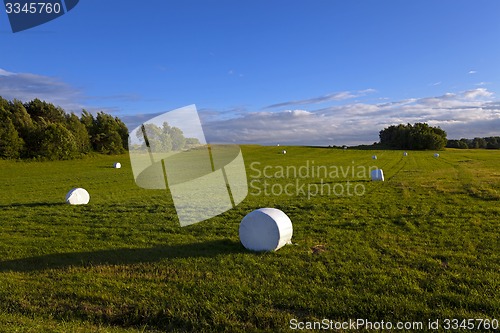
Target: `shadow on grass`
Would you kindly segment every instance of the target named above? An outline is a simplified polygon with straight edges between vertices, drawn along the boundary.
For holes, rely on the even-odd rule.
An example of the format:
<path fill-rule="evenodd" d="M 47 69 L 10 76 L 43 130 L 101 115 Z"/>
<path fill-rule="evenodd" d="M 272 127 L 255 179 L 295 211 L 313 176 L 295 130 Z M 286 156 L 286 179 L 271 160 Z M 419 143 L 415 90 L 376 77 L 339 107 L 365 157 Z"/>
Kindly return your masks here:
<path fill-rule="evenodd" d="M 49 207 L 67 205 L 65 202 L 37 202 L 35 203 L 15 203 L 4 205 L 0 205 L 0 209 L 16 207 Z"/>
<path fill-rule="evenodd" d="M 320 185 L 329 184 L 339 184 L 344 185 L 344 183 L 349 182 L 350 184 L 357 183 L 370 183 L 373 181 L 366 179 L 343 179 L 341 180 L 324 181 L 316 182 L 312 182 L 308 184 L 312 184 Z"/>
<path fill-rule="evenodd" d="M 202 257 L 214 257 L 221 254 L 233 254 L 246 252 L 240 243 L 232 240 L 225 239 L 206 242 L 202 242 L 189 244 L 169 245 L 138 249 L 124 248 L 86 252 L 66 253 L 59 253 L 0 262 L 0 272 L 6 272 L 10 271 L 19 272 L 29 272 L 50 269 L 58 269 L 70 267 L 89 267 L 101 265 L 126 265 L 144 263 L 152 263 L 167 259 Z"/>
<path fill-rule="evenodd" d="M 366 230 L 366 228 L 368 224 L 365 222 L 352 222 L 348 221 L 348 222 L 339 223 L 334 225 L 333 227 L 335 228 L 349 230 Z"/>
<path fill-rule="evenodd" d="M 106 169 L 118 169 L 113 166 L 114 165 L 108 166 L 100 165 L 96 167 L 101 169 L 103 168 Z"/>

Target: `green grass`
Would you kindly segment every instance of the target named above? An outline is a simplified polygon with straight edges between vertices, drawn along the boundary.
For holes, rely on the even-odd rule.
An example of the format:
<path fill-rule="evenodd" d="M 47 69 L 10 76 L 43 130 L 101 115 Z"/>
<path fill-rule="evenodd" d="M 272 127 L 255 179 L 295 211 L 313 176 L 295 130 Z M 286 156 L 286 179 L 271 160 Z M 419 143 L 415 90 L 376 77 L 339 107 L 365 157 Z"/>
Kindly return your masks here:
<path fill-rule="evenodd" d="M 24 162 L 0 161 L 0 332 L 251 332 L 288 331 L 291 318 L 301 321 L 364 319 L 375 321 L 423 321 L 450 318 L 500 318 L 500 243 L 499 239 L 500 199 L 500 152 L 487 150 L 445 150 L 437 160 L 431 152 L 411 152 L 404 158 L 401 151 L 336 150 L 320 148 L 243 146 L 243 152 L 249 181 L 265 181 L 276 189 L 297 181 L 293 176 L 267 178 L 255 170 L 301 167 L 308 161 L 316 166 L 378 166 L 384 170 L 386 181 L 382 183 L 350 175 L 335 179 L 308 177 L 298 180 L 307 187 L 350 183 L 365 188 L 362 196 L 315 195 L 308 198 L 300 193 L 276 195 L 256 195 L 255 185 L 244 201 L 234 209 L 204 222 L 180 228 L 168 191 L 139 189 L 134 183 L 127 154 L 117 157 L 102 156 L 81 160 L 54 162 Z M 238 239 L 238 224 L 246 214 L 259 207 L 274 207 L 282 210 L 291 218 L 294 228 L 293 244 L 271 253 L 252 253 L 243 248 Z M 87 206 L 64 205 L 64 196 L 72 187 L 85 187 L 92 199 Z M 115 160 L 122 163 L 122 169 L 110 168 Z"/>

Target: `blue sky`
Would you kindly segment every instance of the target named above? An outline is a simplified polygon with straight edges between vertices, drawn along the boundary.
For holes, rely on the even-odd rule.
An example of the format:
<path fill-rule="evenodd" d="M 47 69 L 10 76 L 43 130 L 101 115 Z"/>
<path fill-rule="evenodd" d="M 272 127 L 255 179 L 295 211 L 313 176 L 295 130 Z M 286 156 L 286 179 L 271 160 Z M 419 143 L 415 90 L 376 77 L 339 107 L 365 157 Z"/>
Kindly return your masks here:
<path fill-rule="evenodd" d="M 46 24 L 15 34 L 11 32 L 6 13 L 0 12 L 0 97 L 25 101 L 38 97 L 62 106 L 68 111 L 78 112 L 83 108 L 95 112 L 102 110 L 123 118 L 130 126 L 153 115 L 196 103 L 209 141 L 226 141 L 242 143 L 323 145 L 371 143 L 378 140 L 378 131 L 391 124 L 424 121 L 447 130 L 449 138 L 499 135 L 500 123 L 500 19 L 500 2 L 495 0 L 384 1 L 288 0 L 190 0 L 176 1 L 80 0 L 78 6 L 63 16 Z"/>

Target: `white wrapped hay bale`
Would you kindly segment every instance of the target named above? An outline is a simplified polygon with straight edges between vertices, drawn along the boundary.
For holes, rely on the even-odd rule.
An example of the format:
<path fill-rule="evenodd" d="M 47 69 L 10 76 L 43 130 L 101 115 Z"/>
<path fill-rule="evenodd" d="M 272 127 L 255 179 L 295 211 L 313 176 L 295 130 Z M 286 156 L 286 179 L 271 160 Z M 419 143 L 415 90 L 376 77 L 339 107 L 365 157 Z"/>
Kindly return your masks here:
<path fill-rule="evenodd" d="M 121 163 L 117 162 L 115 163 L 114 163 L 113 167 L 116 169 L 120 169 L 121 167 Z"/>
<path fill-rule="evenodd" d="M 371 180 L 374 181 L 384 181 L 384 177 L 383 170 L 381 169 L 376 169 L 371 171 Z"/>
<path fill-rule="evenodd" d="M 434 156 L 436 158 L 438 158 L 440 155 L 437 153 L 435 153 Z"/>
<path fill-rule="evenodd" d="M 377 160 L 377 156 L 375 155 L 373 155 L 372 158 L 373 160 Z"/>
<path fill-rule="evenodd" d="M 408 156 L 408 154 L 409 153 L 405 152 L 404 151 L 403 156 Z"/>
<path fill-rule="evenodd" d="M 66 203 L 73 205 L 77 205 L 88 204 L 90 197 L 89 193 L 84 189 L 82 188 L 74 188 L 68 192 L 66 196 Z"/>
<path fill-rule="evenodd" d="M 283 149 L 282 154 L 286 154 L 287 152 L 288 151 L 284 150 Z"/>
<path fill-rule="evenodd" d="M 262 208 L 253 211 L 245 216 L 242 220 L 239 227 L 239 233 L 240 241 L 246 249 L 254 251 L 275 251 L 282 247 L 286 244 L 291 241 L 293 231 L 292 222 L 286 214 L 280 210 L 273 208 Z"/>

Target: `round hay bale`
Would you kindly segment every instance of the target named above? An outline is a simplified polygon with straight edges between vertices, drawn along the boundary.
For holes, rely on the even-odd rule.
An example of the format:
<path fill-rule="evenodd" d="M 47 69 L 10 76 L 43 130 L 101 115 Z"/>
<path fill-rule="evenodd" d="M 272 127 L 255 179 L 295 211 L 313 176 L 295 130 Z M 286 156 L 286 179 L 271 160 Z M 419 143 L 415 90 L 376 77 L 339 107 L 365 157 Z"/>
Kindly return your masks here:
<path fill-rule="evenodd" d="M 113 166 L 116 170 L 117 169 L 121 168 L 121 163 L 117 162 L 116 163 L 115 162 Z"/>
<path fill-rule="evenodd" d="M 434 156 L 436 158 L 438 158 L 440 155 L 437 153 L 435 153 Z"/>
<path fill-rule="evenodd" d="M 384 181 L 384 177 L 383 170 L 381 169 L 371 170 L 371 180 L 374 181 Z"/>
<path fill-rule="evenodd" d="M 377 160 L 377 156 L 375 154 L 374 156 L 373 154 L 372 159 Z"/>
<path fill-rule="evenodd" d="M 284 150 L 283 149 L 282 154 L 286 154 L 287 152 L 288 151 Z"/>
<path fill-rule="evenodd" d="M 89 193 L 84 189 L 82 188 L 74 188 L 68 192 L 65 199 L 66 203 L 73 205 L 77 205 L 88 204 L 90 197 Z"/>
<path fill-rule="evenodd" d="M 291 241 L 293 230 L 292 222 L 286 214 L 280 210 L 273 208 L 262 208 L 253 211 L 245 216 L 242 220 L 239 226 L 239 235 L 241 243 L 246 249 L 254 251 L 275 251 L 282 247 L 286 244 Z"/>
<path fill-rule="evenodd" d="M 409 153 L 405 152 L 404 151 L 403 156 L 408 156 L 408 154 Z"/>

